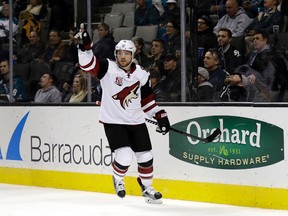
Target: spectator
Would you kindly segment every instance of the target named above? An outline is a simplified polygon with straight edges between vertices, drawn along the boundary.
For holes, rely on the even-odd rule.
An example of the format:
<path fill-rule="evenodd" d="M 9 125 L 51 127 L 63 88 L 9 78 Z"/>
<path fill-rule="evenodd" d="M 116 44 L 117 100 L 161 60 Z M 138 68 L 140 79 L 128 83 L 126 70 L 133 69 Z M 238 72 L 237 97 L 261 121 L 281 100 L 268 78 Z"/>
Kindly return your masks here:
<path fill-rule="evenodd" d="M 102 23 L 98 25 L 99 38 L 100 38 L 98 42 L 97 42 L 93 45 L 92 50 L 95 56 L 96 56 L 100 59 L 106 59 L 106 58 L 110 59 L 115 60 L 114 52 L 115 46 L 116 45 L 114 39 L 109 30 L 109 26 L 105 23 Z"/>
<path fill-rule="evenodd" d="M 181 42 L 179 30 L 179 26 L 176 22 L 172 21 L 170 21 L 165 24 L 166 32 L 163 36 L 162 39 L 165 43 L 166 50 L 167 54 L 174 54 L 175 56 L 177 50 L 181 50 Z"/>
<path fill-rule="evenodd" d="M 168 95 L 170 101 L 175 102 L 179 102 L 181 99 L 181 70 L 178 64 L 177 63 L 177 58 L 175 54 L 167 54 L 164 61 L 164 67 L 165 73 L 166 75 L 162 78 L 161 83 L 163 86 L 164 91 L 166 91 Z"/>
<path fill-rule="evenodd" d="M 29 39 L 30 43 L 25 44 L 22 49 L 19 50 L 17 54 L 17 62 L 20 63 L 29 63 L 39 58 L 39 55 L 43 53 L 45 48 L 45 44 L 40 39 L 40 37 L 36 31 L 31 31 L 30 33 L 30 37 Z"/>
<path fill-rule="evenodd" d="M 212 14 L 211 8 L 212 8 L 213 5 L 214 7 L 214 2 L 210 0 L 201 0 L 203 1 L 198 1 L 197 14 L 198 16 L 196 17 L 201 17 L 203 15 L 208 15 Z M 224 12 L 225 10 L 225 2 L 224 3 Z M 193 5 L 189 5 L 189 7 L 191 6 Z M 215 13 L 217 13 L 216 10 Z M 226 1 L 227 0 L 223 0 L 225 1 Z M 218 0 L 217 2 L 219 2 Z"/>
<path fill-rule="evenodd" d="M 162 76 L 165 74 L 163 73 L 164 69 L 164 59 L 166 55 L 165 52 L 165 45 L 163 40 L 159 39 L 154 39 L 152 40 L 151 49 L 151 58 L 150 56 L 151 63 L 150 67 L 154 67 L 158 69 L 161 73 L 161 77 Z"/>
<path fill-rule="evenodd" d="M 50 30 L 55 29 L 61 32 L 62 31 L 69 31 L 69 26 L 71 26 L 70 20 L 71 14 L 69 14 L 69 8 L 65 0 L 50 0 L 48 1 L 48 5 L 51 9 L 50 22 L 49 28 Z"/>
<path fill-rule="evenodd" d="M 161 81 L 161 75 L 160 71 L 156 68 L 152 68 L 149 70 L 150 74 L 150 84 L 152 89 L 154 93 L 156 103 L 157 102 L 168 102 L 169 100 L 169 98 L 167 93 L 163 88 L 163 84 L 159 81 Z"/>
<path fill-rule="evenodd" d="M 75 37 L 75 36 L 78 32 L 78 29 L 76 27 L 72 27 L 69 32 L 69 40 L 70 40 L 67 47 L 67 52 L 66 56 L 65 61 L 72 62 L 75 68 L 78 68 L 78 51 L 77 44 L 78 46 L 78 41 Z"/>
<path fill-rule="evenodd" d="M 248 81 L 247 77 L 242 74 L 238 73 L 234 73 L 226 78 L 224 81 L 225 86 L 224 90 L 221 95 L 221 100 L 227 102 L 243 102 L 247 101 L 247 93 L 246 86 L 248 85 Z"/>
<path fill-rule="evenodd" d="M 265 102 L 272 100 L 272 90 L 276 91 L 276 95 L 277 101 L 281 101 L 286 88 L 288 82 L 287 73 L 287 67 L 285 62 L 277 53 L 273 51 L 269 45 L 269 35 L 264 31 L 257 31 L 254 35 L 253 45 L 255 49 L 248 55 L 247 66 L 242 66 L 242 71 L 244 71 L 246 76 L 248 76 L 250 83 L 254 84 L 250 94 L 249 101 Z M 278 87 L 280 87 L 280 93 L 279 91 Z"/>
<path fill-rule="evenodd" d="M 57 62 L 65 60 L 67 49 L 67 44 L 64 42 L 62 42 L 62 39 L 59 31 L 55 30 L 51 30 L 49 34 L 49 40 L 48 44 L 45 49 L 44 53 L 40 59 L 40 60 L 45 62 L 51 64 L 52 68 L 55 62 Z"/>
<path fill-rule="evenodd" d="M 198 76 L 197 81 L 198 85 L 197 92 L 197 101 L 202 102 L 206 102 L 213 101 L 213 93 L 214 95 L 213 89 L 213 85 L 208 81 L 209 79 L 209 73 L 206 69 L 202 67 L 198 67 Z"/>
<path fill-rule="evenodd" d="M 165 10 L 163 6 L 164 1 L 163 3 L 162 0 L 152 0 L 151 4 L 153 4 L 159 12 L 160 17 L 164 14 Z"/>
<path fill-rule="evenodd" d="M 244 0 L 243 7 L 246 13 L 249 17 L 254 19 L 254 18 L 258 16 L 258 12 L 264 10 L 264 4 L 263 6 L 264 1 L 262 0 L 246 0 L 245 2 Z"/>
<path fill-rule="evenodd" d="M 138 64 L 144 68 L 148 68 L 151 64 L 151 62 L 147 55 L 146 54 L 144 48 L 145 48 L 145 44 L 143 38 L 137 37 L 138 36 L 134 37 L 133 36 L 132 40 L 134 43 L 136 48 L 136 52 L 135 53 L 134 58 L 137 62 Z"/>
<path fill-rule="evenodd" d="M 217 34 L 221 28 L 228 28 L 232 33 L 232 37 L 238 37 L 244 35 L 245 31 L 247 27 L 252 21 L 245 12 L 245 10 L 239 5 L 237 0 L 227 0 L 226 5 L 226 10 L 227 14 L 222 17 L 217 23 L 215 27 L 213 32 L 217 35 Z"/>
<path fill-rule="evenodd" d="M 243 64 L 244 60 L 244 56 L 241 54 L 239 50 L 232 45 L 231 46 L 232 35 L 231 31 L 229 29 L 225 28 L 221 28 L 218 34 L 218 50 L 221 55 L 222 61 L 222 68 L 223 68 L 230 74 L 232 74 L 237 67 Z"/>
<path fill-rule="evenodd" d="M 38 32 L 36 33 L 40 33 L 42 26 L 41 18 L 42 19 L 44 19 L 47 14 L 47 9 L 45 5 L 43 5 L 42 0 L 30 0 L 30 4 L 28 4 L 26 9 L 20 12 L 19 20 L 21 20 L 22 30 L 22 41 L 21 42 L 23 46 L 26 42 L 28 42 L 30 35 L 31 30 Z"/>
<path fill-rule="evenodd" d="M 217 42 L 217 38 L 213 31 L 211 18 L 207 15 L 202 15 L 197 21 L 198 25 L 197 26 L 197 47 L 199 48 L 203 48 L 203 53 L 206 53 L 209 49 L 217 47 L 216 46 Z M 186 37 L 189 41 L 188 40 L 188 45 L 189 49 L 187 53 L 189 55 L 191 55 L 191 49 L 190 51 L 191 46 L 190 39 L 191 36 L 189 31 L 186 32 Z M 199 63 L 197 64 L 202 65 L 203 63 L 203 57 L 205 56 L 198 56 Z"/>
<path fill-rule="evenodd" d="M 264 2 L 265 12 L 260 12 L 259 14 L 247 28 L 246 33 L 245 41 L 246 45 L 246 53 L 250 52 L 252 48 L 253 34 L 254 36 L 255 31 L 265 31 L 269 34 L 273 34 L 273 27 L 274 25 L 278 25 L 278 33 L 282 28 L 284 23 L 284 19 L 283 16 L 279 10 L 278 12 L 277 6 L 279 2 L 278 0 L 265 0 Z"/>
<path fill-rule="evenodd" d="M 87 102 L 87 96 L 88 92 L 87 87 L 87 79 L 86 74 L 80 72 L 74 76 L 73 82 L 72 89 L 70 89 L 70 85 L 66 82 L 63 86 L 64 92 L 63 90 L 62 96 L 63 102 L 68 102 L 72 103 L 79 102 Z"/>
<path fill-rule="evenodd" d="M 0 68 L 2 80 L 0 77 L 0 86 L 1 91 L 0 93 L 2 96 L 6 95 L 7 97 L 7 101 L 13 101 L 11 102 L 18 101 L 25 101 L 26 99 L 26 94 L 24 85 L 23 81 L 21 77 L 14 73 L 13 74 L 13 89 L 12 93 L 13 95 L 13 99 L 10 99 L 9 97 L 9 93 L 10 83 L 9 85 L 10 80 L 9 61 L 7 60 L 1 60 L 0 64 Z"/>
<path fill-rule="evenodd" d="M 0 45 L 2 45 L 4 43 L 9 43 L 9 11 L 10 9 L 9 4 L 4 4 L 1 13 L 2 13 L 0 19 Z M 18 30 L 18 23 L 17 19 L 13 16 L 12 20 L 13 22 L 12 27 L 13 25 L 13 36 L 15 36 Z M 14 42 L 16 42 L 15 40 L 14 38 Z"/>
<path fill-rule="evenodd" d="M 226 78 L 226 74 L 222 68 L 221 67 L 221 63 L 220 54 L 214 49 L 210 49 L 205 53 L 204 60 L 204 67 L 209 73 L 209 80 L 208 80 L 213 86 L 213 90 L 214 94 L 213 99 L 217 102 L 220 98 L 221 91 L 224 84 L 224 79 Z"/>
<path fill-rule="evenodd" d="M 26 9 L 28 4 L 27 0 L 15 0 L 13 4 L 13 9 L 14 15 L 18 20 L 19 18 L 21 10 L 22 11 Z"/>
<path fill-rule="evenodd" d="M 211 14 L 213 14 L 218 15 L 220 19 L 226 14 L 226 4 L 227 0 L 213 0 L 211 4 L 210 9 Z"/>
<path fill-rule="evenodd" d="M 136 26 L 139 25 L 141 26 L 146 25 L 156 25 L 160 24 L 160 14 L 156 7 L 153 4 L 149 6 L 146 4 L 145 0 L 136 0 L 137 7 L 134 14 L 134 22 Z"/>
<path fill-rule="evenodd" d="M 177 1 L 175 0 L 169 0 L 166 2 L 167 8 L 167 9 L 161 17 L 161 22 L 162 26 L 165 26 L 167 22 L 172 21 L 176 22 L 179 26 L 181 22 L 180 17 L 180 9 L 177 5 Z M 189 17 L 187 13 L 186 14 L 187 22 L 189 19 Z"/>
<path fill-rule="evenodd" d="M 213 85 L 208 81 L 209 79 L 209 73 L 206 69 L 202 67 L 198 67 L 198 77 L 197 81 L 198 83 L 197 96 L 197 100 L 200 102 L 206 102 L 213 101 Z"/>
<path fill-rule="evenodd" d="M 39 89 L 36 93 L 34 100 L 34 102 L 39 103 L 49 103 L 51 102 L 56 103 L 60 103 L 61 101 L 61 95 L 60 91 L 56 88 L 55 84 L 57 81 L 57 79 L 55 75 L 50 73 L 44 73 L 40 79 L 40 83 L 41 89 Z"/>

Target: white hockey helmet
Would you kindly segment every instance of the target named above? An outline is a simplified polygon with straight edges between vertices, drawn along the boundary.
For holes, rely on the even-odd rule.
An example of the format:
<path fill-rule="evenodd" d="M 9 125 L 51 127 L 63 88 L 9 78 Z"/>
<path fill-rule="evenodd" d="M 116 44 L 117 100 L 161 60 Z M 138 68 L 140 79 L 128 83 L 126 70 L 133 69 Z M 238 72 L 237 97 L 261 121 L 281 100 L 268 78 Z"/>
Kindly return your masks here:
<path fill-rule="evenodd" d="M 115 47 L 115 49 L 114 54 L 116 59 L 117 59 L 116 57 L 116 53 L 118 50 L 122 50 L 129 51 L 132 53 L 132 58 L 134 58 L 134 55 L 136 51 L 136 48 L 134 42 L 130 40 L 121 40 Z"/>

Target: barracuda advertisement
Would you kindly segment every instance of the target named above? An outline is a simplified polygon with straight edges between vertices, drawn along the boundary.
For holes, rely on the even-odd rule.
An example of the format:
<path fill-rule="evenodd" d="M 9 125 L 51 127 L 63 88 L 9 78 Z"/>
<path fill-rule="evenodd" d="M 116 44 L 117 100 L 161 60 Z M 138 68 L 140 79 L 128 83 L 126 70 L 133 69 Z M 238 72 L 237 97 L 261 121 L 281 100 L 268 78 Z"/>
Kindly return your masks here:
<path fill-rule="evenodd" d="M 112 160 L 112 154 L 101 128 L 97 128 L 97 122 L 93 122 L 81 121 L 84 115 L 74 116 L 64 112 L 60 114 L 51 110 L 39 112 L 34 109 L 23 114 L 12 116 L 1 131 L 4 132 L 0 137 L 0 165 L 6 164 L 6 166 L 15 163 L 21 167 L 31 167 L 32 163 L 34 168 L 42 168 L 66 170 L 84 170 L 86 171 L 98 169 L 102 170 L 106 167 L 110 167 Z M 52 112 L 59 121 L 55 121 L 55 117 L 47 118 Z M 2 117 L 1 122 L 4 122 Z M 38 115 L 42 117 L 37 118 Z"/>
<path fill-rule="evenodd" d="M 191 119 L 176 123 L 172 127 L 186 132 L 190 134 L 194 134 L 200 137 L 208 137 L 216 128 L 220 128 L 222 134 L 211 143 L 204 143 L 198 140 L 193 139 L 174 132 L 170 132 L 169 139 L 170 154 L 176 158 L 185 162 L 201 166 L 219 169 L 247 169 L 268 166 L 284 160 L 284 135 L 283 129 L 267 122 L 260 121 L 256 119 L 245 118 L 234 116 L 206 116 L 208 117 L 203 117 Z"/>

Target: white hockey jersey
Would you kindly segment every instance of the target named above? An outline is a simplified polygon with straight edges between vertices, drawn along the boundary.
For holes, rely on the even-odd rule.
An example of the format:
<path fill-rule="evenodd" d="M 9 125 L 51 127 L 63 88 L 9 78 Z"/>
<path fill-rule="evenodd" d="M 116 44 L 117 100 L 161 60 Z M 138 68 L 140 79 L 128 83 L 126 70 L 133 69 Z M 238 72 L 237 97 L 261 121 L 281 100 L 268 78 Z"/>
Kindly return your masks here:
<path fill-rule="evenodd" d="M 137 125 L 145 122 L 145 116 L 144 112 L 151 118 L 157 112 L 161 110 L 157 105 L 155 101 L 153 92 L 149 85 L 149 73 L 143 69 L 138 65 L 133 65 L 129 73 L 120 68 L 116 62 L 107 59 L 100 61 L 96 60 L 96 56 L 91 56 L 91 52 L 87 51 L 85 56 L 83 51 L 81 56 L 79 54 L 79 62 L 82 69 L 95 75 L 100 79 L 102 90 L 102 96 L 99 120 L 104 123 L 120 124 Z"/>

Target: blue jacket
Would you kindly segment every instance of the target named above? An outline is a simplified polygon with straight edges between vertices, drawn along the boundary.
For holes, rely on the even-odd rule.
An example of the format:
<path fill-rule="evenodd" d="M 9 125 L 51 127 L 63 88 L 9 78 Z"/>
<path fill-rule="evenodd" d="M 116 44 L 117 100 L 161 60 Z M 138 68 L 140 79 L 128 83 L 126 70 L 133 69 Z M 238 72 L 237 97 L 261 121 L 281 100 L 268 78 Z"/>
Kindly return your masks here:
<path fill-rule="evenodd" d="M 142 25 L 140 26 L 147 25 L 156 25 L 160 23 L 160 16 L 159 12 L 155 6 L 154 5 L 148 6 L 146 4 L 145 8 L 141 8 L 139 7 L 135 10 L 134 17 L 134 21 L 135 25 Z"/>

